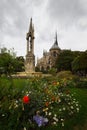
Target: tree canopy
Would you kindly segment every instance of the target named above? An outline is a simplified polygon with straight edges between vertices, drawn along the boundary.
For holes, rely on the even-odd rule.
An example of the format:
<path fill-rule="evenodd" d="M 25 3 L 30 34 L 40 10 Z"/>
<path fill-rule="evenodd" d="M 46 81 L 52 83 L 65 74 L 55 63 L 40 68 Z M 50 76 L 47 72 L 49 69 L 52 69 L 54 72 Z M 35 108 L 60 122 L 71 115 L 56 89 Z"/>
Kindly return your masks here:
<path fill-rule="evenodd" d="M 24 69 L 24 58 L 22 56 L 18 57 L 16 57 L 15 53 L 6 49 L 7 48 L 3 48 L 2 50 L 1 48 L 0 59 L 0 74 L 4 74 L 3 73 L 7 75 L 11 75 L 11 74 L 16 72 L 19 71 L 23 71 Z"/>
<path fill-rule="evenodd" d="M 78 72 L 83 75 L 84 74 L 86 74 L 87 72 L 87 51 L 85 51 L 85 52 L 80 55 L 81 56 L 76 57 L 72 63 L 72 69 L 74 72 Z"/>
<path fill-rule="evenodd" d="M 63 50 L 58 57 L 57 61 L 56 62 L 56 66 L 58 70 L 58 71 L 65 70 L 72 70 L 72 68 L 71 64 L 75 57 L 75 56 L 71 50 Z"/>

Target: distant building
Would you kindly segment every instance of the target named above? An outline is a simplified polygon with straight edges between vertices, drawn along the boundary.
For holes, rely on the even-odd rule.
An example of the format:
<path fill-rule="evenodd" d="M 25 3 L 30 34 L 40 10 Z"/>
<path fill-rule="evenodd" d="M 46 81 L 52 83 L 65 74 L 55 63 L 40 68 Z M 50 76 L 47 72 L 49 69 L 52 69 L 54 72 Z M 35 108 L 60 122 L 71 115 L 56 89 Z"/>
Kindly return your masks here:
<path fill-rule="evenodd" d="M 49 50 L 49 52 L 48 52 L 44 50 L 43 53 L 43 57 L 39 59 L 37 59 L 37 63 L 36 67 L 39 68 L 40 71 L 48 71 L 46 70 L 50 69 L 55 66 L 56 58 L 57 60 L 59 53 L 60 55 L 61 50 L 58 45 L 57 37 L 57 33 L 56 32 L 56 36 L 54 44 L 52 46 Z"/>

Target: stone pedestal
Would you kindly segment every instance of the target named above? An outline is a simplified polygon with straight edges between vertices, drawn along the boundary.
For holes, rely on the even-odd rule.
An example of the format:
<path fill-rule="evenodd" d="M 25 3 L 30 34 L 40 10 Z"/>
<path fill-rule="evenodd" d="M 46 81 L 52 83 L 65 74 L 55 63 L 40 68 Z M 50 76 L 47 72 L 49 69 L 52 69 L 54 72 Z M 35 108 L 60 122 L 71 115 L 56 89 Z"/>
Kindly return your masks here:
<path fill-rule="evenodd" d="M 25 65 L 25 71 L 26 73 L 30 73 L 35 72 L 35 58 L 34 53 L 33 55 L 30 51 L 26 56 Z"/>

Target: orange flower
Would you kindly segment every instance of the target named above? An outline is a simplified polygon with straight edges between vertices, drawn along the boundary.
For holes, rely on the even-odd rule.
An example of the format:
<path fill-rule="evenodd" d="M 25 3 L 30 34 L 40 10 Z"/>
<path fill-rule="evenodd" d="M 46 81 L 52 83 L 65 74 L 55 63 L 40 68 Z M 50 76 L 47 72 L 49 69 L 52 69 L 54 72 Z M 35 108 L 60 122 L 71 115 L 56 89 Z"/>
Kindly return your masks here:
<path fill-rule="evenodd" d="M 57 85 L 57 82 L 53 82 L 53 85 Z"/>
<path fill-rule="evenodd" d="M 45 103 L 46 108 L 49 104 L 49 102 L 45 102 Z"/>
<path fill-rule="evenodd" d="M 55 96 L 52 96 L 52 101 L 55 101 L 56 97 L 55 99 Z"/>

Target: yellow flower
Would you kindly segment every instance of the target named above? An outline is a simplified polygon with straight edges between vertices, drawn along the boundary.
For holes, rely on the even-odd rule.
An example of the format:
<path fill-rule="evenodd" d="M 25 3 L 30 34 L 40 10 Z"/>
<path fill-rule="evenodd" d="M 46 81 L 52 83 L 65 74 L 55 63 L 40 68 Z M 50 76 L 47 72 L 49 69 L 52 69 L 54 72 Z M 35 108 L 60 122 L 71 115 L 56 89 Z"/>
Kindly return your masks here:
<path fill-rule="evenodd" d="M 44 108 L 43 111 L 44 112 L 48 110 L 48 108 Z"/>
<path fill-rule="evenodd" d="M 61 83 L 57 82 L 57 86 L 58 85 Z"/>

